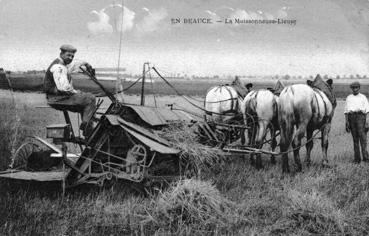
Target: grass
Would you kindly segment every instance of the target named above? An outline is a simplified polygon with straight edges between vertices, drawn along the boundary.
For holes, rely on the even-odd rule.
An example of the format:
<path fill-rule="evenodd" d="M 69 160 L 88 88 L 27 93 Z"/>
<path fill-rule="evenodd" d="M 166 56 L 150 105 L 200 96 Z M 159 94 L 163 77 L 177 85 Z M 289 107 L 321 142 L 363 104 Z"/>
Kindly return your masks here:
<path fill-rule="evenodd" d="M 247 157 L 233 156 L 225 163 L 192 179 L 185 179 L 178 182 L 152 196 L 144 197 L 136 194 L 122 185 L 118 185 L 103 189 L 75 189 L 62 198 L 59 186 L 52 184 L 1 182 L 0 191 L 0 235 L 7 235 L 231 235 L 368 235 L 369 229 L 369 164 L 353 164 L 353 153 L 351 137 L 344 130 L 343 104 L 340 100 L 333 121 L 330 139 L 329 157 L 331 168 L 320 167 L 321 156 L 320 143 L 317 139 L 312 155 L 312 166 L 308 168 L 304 166 L 303 172 L 286 175 L 281 174 L 281 164 L 279 158 L 276 165 L 271 165 L 267 156 L 262 157 L 266 168 L 258 171 L 251 166 Z M 43 98 L 35 95 L 16 93 L 16 101 L 32 100 L 30 106 L 20 102 L 15 106 L 6 94 L 0 95 L 2 113 L 0 126 L 1 134 L 1 162 L 7 162 L 6 158 L 13 148 L 19 145 L 25 135 L 36 133 L 44 137 L 44 126 L 62 118 L 60 113 L 34 109 L 34 107 L 44 103 Z M 202 151 L 188 148 L 194 144 L 187 140 L 187 145 L 189 155 L 201 155 Z M 19 116 L 17 138 L 14 142 L 16 125 L 14 110 Z M 186 141 L 185 134 L 172 137 L 180 142 Z M 160 102 L 166 103 L 164 96 Z"/>
<path fill-rule="evenodd" d="M 10 161 L 10 156 L 14 153 L 16 148 L 22 144 L 28 137 L 33 135 L 42 137 L 46 136 L 46 132 L 45 128 L 48 121 L 51 120 L 58 120 L 55 112 L 46 112 L 43 114 L 38 110 L 24 104 L 15 105 L 12 99 L 8 98 L 1 98 L 3 103 L 0 103 L 0 110 L 2 111 L 2 115 L 0 117 L 0 157 L 0 170 L 5 169 L 8 165 Z"/>

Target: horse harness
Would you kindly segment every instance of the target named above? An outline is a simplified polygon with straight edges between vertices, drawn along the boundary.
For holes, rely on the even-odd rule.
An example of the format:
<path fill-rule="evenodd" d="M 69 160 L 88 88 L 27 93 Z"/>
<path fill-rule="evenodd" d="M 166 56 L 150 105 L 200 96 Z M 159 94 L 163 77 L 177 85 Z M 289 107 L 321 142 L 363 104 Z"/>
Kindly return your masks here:
<path fill-rule="evenodd" d="M 217 86 L 219 87 L 215 90 L 222 89 L 224 87 L 228 92 L 231 98 L 225 100 L 217 101 L 217 103 L 220 103 L 226 101 L 231 101 L 231 110 L 226 111 L 222 112 L 222 114 L 233 113 L 237 114 L 239 109 L 240 104 L 239 104 L 238 100 L 243 98 L 239 92 L 234 87 L 234 89 L 237 93 L 238 96 L 233 98 L 232 93 L 228 86 L 230 85 L 220 85 L 222 86 Z"/>
<path fill-rule="evenodd" d="M 318 116 L 320 113 L 320 108 L 317 95 L 318 96 L 320 97 L 324 105 L 324 115 L 322 119 L 322 122 L 325 123 L 329 122 L 331 118 L 332 117 L 328 114 L 327 113 L 327 104 L 322 93 L 326 96 L 328 100 L 330 100 L 326 94 L 318 88 L 312 87 L 312 88 L 314 92 L 314 97 L 317 104 L 318 113 L 317 111 Z M 332 101 L 330 101 L 332 105 L 333 107 L 333 105 Z"/>

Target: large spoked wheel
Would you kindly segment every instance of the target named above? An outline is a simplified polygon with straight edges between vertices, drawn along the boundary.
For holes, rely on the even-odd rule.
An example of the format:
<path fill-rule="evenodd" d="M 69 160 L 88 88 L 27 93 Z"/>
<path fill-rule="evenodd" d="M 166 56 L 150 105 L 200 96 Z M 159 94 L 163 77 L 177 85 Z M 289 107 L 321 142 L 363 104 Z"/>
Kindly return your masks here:
<path fill-rule="evenodd" d="M 52 166 L 58 165 L 60 159 L 50 159 L 50 154 L 58 151 L 49 146 L 47 142 L 37 137 L 31 137 L 27 138 L 24 143 L 20 146 L 18 148 L 14 153 L 11 158 L 11 164 L 8 166 L 12 169 L 25 170 L 37 170 L 46 169 Z"/>
<path fill-rule="evenodd" d="M 28 160 L 31 155 L 36 152 L 40 152 L 42 149 L 40 145 L 32 141 L 28 141 L 24 143 L 16 150 L 16 151 L 12 157 L 12 159 L 11 163 L 9 167 L 12 169 L 26 170 L 28 164 Z"/>

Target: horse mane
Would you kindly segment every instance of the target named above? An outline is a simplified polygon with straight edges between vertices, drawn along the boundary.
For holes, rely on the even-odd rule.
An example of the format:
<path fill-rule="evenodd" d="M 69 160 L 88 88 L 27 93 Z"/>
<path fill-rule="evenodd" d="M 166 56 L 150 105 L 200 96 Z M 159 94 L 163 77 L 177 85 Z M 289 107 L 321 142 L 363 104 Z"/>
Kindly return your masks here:
<path fill-rule="evenodd" d="M 237 91 L 238 95 L 244 98 L 246 96 L 247 92 L 247 90 L 244 82 L 240 80 L 241 79 L 237 76 L 236 76 L 234 81 L 232 82 L 231 86 Z"/>

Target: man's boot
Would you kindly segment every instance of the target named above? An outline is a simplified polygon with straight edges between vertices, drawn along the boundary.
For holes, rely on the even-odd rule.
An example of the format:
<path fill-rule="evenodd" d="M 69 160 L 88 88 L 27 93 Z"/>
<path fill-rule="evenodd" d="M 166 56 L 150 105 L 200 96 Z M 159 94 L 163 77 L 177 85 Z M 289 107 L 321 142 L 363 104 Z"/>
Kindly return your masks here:
<path fill-rule="evenodd" d="M 86 124 L 82 125 L 83 123 L 82 123 L 80 128 L 83 132 L 82 131 L 83 136 L 87 139 L 92 133 L 95 127 L 94 122 L 90 121 L 89 123 L 85 123 Z"/>

